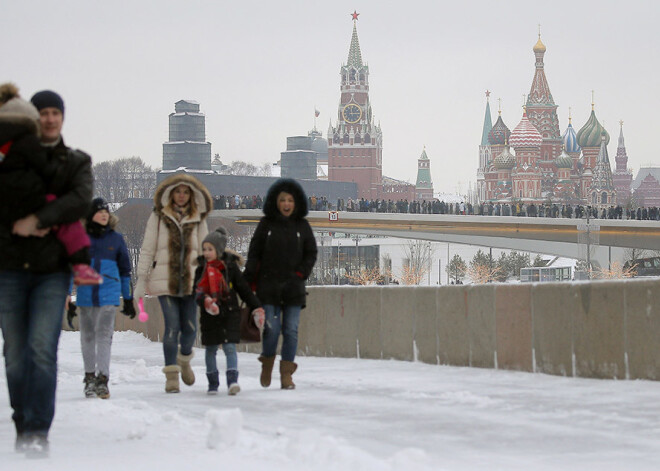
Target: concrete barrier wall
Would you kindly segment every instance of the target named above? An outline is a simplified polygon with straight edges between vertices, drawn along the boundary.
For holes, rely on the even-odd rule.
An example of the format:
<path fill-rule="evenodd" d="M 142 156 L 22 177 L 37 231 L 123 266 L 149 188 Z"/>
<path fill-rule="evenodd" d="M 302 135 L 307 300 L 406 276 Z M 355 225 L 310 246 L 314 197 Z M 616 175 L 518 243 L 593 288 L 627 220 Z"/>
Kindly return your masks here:
<path fill-rule="evenodd" d="M 390 359 L 449 365 L 507 369 L 578 377 L 660 380 L 660 279 L 555 283 L 466 285 L 431 287 L 309 287 L 307 308 L 301 312 L 298 355 Z M 162 338 L 164 327 L 160 306 L 156 298 L 146 298 L 145 308 L 150 315 L 148 322 L 141 323 L 117 313 L 116 330 L 131 330 L 143 333 L 147 338 L 157 341 Z M 240 350 L 258 353 L 262 347 L 258 344 L 240 344 Z"/>

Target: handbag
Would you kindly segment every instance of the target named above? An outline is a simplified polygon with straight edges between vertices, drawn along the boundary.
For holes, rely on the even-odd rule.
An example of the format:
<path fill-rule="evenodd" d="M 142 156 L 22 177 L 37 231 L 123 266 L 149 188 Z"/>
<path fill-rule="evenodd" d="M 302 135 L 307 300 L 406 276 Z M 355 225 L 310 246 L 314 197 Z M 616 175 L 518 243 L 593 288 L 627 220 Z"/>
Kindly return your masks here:
<path fill-rule="evenodd" d="M 240 338 L 242 343 L 255 343 L 261 341 L 261 334 L 255 322 L 250 308 L 245 304 L 240 307 Z"/>

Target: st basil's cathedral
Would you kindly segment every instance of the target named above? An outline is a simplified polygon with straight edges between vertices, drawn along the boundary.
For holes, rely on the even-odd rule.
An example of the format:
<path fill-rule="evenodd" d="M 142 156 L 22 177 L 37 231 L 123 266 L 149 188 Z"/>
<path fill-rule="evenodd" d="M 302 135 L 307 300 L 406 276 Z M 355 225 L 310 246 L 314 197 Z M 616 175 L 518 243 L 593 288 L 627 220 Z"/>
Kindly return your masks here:
<path fill-rule="evenodd" d="M 537 204 L 553 203 L 558 204 L 579 204 L 606 207 L 617 205 L 625 206 L 631 204 L 631 197 L 640 205 L 660 205 L 660 186 L 657 181 L 646 194 L 643 184 L 634 185 L 631 171 L 627 168 L 628 158 L 625 147 L 622 121 L 613 173 L 607 149 L 611 136 L 597 119 L 593 99 L 591 113 L 588 120 L 576 133 L 572 125 L 570 114 L 568 126 L 562 135 L 560 131 L 556 105 L 545 76 L 543 59 L 547 48 L 539 38 L 533 49 L 535 60 L 535 73 L 520 122 L 510 131 L 502 119 L 500 108 L 496 123 L 492 124 L 489 97 L 490 92 L 486 92 L 486 109 L 479 153 L 479 165 L 477 171 L 477 194 L 479 201 L 509 203 L 513 201 Z"/>

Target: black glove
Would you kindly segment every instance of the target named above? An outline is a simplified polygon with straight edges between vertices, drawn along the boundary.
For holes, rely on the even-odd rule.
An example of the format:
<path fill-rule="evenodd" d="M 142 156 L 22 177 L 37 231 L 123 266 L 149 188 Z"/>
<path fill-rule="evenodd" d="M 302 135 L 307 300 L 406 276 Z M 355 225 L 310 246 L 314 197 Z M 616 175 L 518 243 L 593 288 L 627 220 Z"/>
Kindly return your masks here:
<path fill-rule="evenodd" d="M 75 303 L 71 300 L 68 305 L 67 313 L 66 315 L 67 319 L 67 323 L 72 330 L 74 329 L 73 322 L 73 318 L 77 315 L 76 311 L 77 307 Z"/>
<path fill-rule="evenodd" d="M 133 303 L 133 299 L 124 299 L 123 302 L 123 308 L 121 312 L 125 315 L 129 317 L 130 319 L 134 319 L 136 315 L 136 311 Z"/>

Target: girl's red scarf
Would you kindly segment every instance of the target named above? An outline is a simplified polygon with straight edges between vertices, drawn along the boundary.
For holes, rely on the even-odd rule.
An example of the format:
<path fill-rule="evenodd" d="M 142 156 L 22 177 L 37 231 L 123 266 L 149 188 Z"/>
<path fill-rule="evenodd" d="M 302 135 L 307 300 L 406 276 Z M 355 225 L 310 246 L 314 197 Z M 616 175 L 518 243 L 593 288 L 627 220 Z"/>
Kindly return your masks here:
<path fill-rule="evenodd" d="M 229 288 L 225 279 L 222 273 L 225 269 L 225 266 L 223 262 L 219 260 L 215 260 L 206 263 L 203 275 L 198 284 L 198 289 L 216 300 L 220 299 L 224 300 L 227 299 L 229 292 Z"/>

